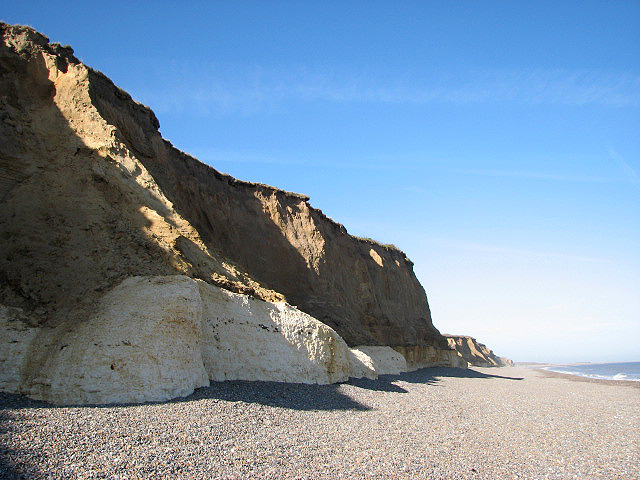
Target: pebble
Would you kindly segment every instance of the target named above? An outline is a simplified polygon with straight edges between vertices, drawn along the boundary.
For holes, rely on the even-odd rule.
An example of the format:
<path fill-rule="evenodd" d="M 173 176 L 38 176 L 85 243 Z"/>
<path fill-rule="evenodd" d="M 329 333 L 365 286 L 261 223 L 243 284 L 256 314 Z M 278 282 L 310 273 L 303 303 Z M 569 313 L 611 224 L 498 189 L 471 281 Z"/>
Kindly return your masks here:
<path fill-rule="evenodd" d="M 385 479 L 638 479 L 640 460 L 640 389 L 623 386 L 576 382 L 562 378 L 547 378 L 536 370 L 517 368 L 467 370 L 434 368 L 393 376 L 384 376 L 375 381 L 354 380 L 338 385 L 310 385 L 236 381 L 215 383 L 211 387 L 199 389 L 191 396 L 164 403 L 128 405 L 59 407 L 0 392 L 0 478 L 7 479 Z"/>

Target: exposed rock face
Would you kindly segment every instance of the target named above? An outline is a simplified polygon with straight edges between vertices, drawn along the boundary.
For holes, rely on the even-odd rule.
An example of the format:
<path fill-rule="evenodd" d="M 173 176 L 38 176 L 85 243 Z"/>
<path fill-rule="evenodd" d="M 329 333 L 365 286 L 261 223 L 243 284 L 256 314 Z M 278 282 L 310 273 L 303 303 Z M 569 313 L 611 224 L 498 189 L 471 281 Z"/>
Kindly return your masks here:
<path fill-rule="evenodd" d="M 370 356 L 356 349 L 350 349 L 351 376 L 355 378 L 363 378 L 374 379 L 378 378 L 378 373 L 376 372 L 374 363 Z"/>
<path fill-rule="evenodd" d="M 367 344 L 432 345 L 447 349 L 447 345 L 432 324 L 426 296 L 413 271 L 411 261 L 398 249 L 350 236 L 343 226 L 334 222 L 309 204 L 307 197 L 282 191 L 268 186 L 241 182 L 222 174 L 177 150 L 161 138 L 151 116 L 131 109 L 131 101 L 113 95 L 114 86 L 102 76 L 90 81 L 91 95 L 98 110 L 108 123 L 116 126 L 123 141 L 153 178 L 159 188 L 171 201 L 174 209 L 195 228 L 207 251 L 230 261 L 266 289 L 282 293 L 288 302 L 336 329 L 349 344 Z M 208 282 L 220 280 L 203 259 L 202 249 L 185 240 L 176 246 L 180 254 L 192 267 L 191 274 Z M 129 133 L 122 118 L 142 127 L 142 132 Z"/>
<path fill-rule="evenodd" d="M 38 317 L 37 321 L 53 327 L 61 322 L 86 321 L 103 294 L 127 277 L 134 276 L 186 274 L 196 278 L 204 268 L 210 282 L 240 291 L 252 291 L 266 299 L 283 300 L 282 294 L 267 290 L 218 254 L 208 251 L 194 227 L 180 215 L 138 158 L 120 139 L 120 132 L 105 121 L 94 105 L 89 88 L 93 78 L 104 78 L 76 60 L 70 50 L 48 44 L 46 38 L 28 28 L 2 26 L 3 42 L 0 46 L 0 186 L 0 304 L 19 308 Z M 152 117 L 152 113 L 112 86 L 117 95 L 129 99 L 131 107 Z M 136 127 L 128 118 L 128 130 Z"/>
<path fill-rule="evenodd" d="M 23 375 L 26 373 L 30 347 L 39 330 L 32 320 L 19 308 L 9 308 L 0 304 L 0 391 L 13 392 L 19 392 L 21 387 Z"/>
<path fill-rule="evenodd" d="M 55 327 L 33 325 L 33 320 L 14 309 L 1 308 L 0 345 L 0 390 L 25 394 L 32 398 L 63 404 L 134 402 L 168 399 L 189 394 L 196 388 L 210 384 L 201 359 L 200 328 L 202 309 L 198 287 L 192 279 L 182 276 L 164 277 L 134 277 L 127 279 L 104 296 L 96 307 L 96 311 L 84 322 L 63 322 Z"/>
<path fill-rule="evenodd" d="M 482 367 L 493 367 L 512 366 L 513 362 L 507 358 L 497 356 L 485 345 L 478 342 L 473 338 L 469 336 L 445 335 L 451 347 L 456 349 L 463 359 L 470 365 Z"/>
<path fill-rule="evenodd" d="M 23 378 L 22 392 L 33 398 L 59 403 L 100 403 L 157 401 L 188 395 L 196 388 L 210 385 L 203 365 L 200 341 L 200 330 L 202 307 L 197 286 L 191 278 L 176 275 L 167 277 L 134 277 L 127 279 L 101 298 L 97 311 L 85 321 L 70 325 L 62 324 L 51 332 L 45 327 L 32 344 L 28 372 Z"/>
<path fill-rule="evenodd" d="M 345 229 L 311 206 L 305 196 L 288 193 L 269 186 L 246 183 L 220 173 L 172 147 L 158 132 L 158 122 L 153 113 L 114 85 L 109 79 L 78 61 L 70 48 L 48 43 L 48 39 L 28 27 L 1 25 L 0 57 L 1 119 L 0 124 L 0 229 L 3 233 L 0 251 L 0 303 L 38 313 L 39 321 L 54 325 L 62 321 L 83 321 L 104 292 L 128 276 L 182 274 L 235 291 L 274 301 L 285 300 L 333 328 L 350 344 L 417 346 L 448 350 L 446 341 L 433 326 L 425 293 L 413 273 L 412 264 L 400 250 L 350 236 Z"/>
<path fill-rule="evenodd" d="M 379 374 L 397 374 L 407 370 L 403 356 L 387 346 L 363 346 L 350 350 L 344 341 L 333 329 L 284 302 L 273 303 L 236 293 L 181 275 L 146 277 L 130 277 L 103 296 L 95 312 L 85 322 L 64 322 L 55 327 L 37 326 L 17 308 L 0 307 L 0 391 L 20 392 L 34 398 L 58 404 L 93 404 L 161 401 L 190 394 L 196 388 L 209 385 L 209 380 L 262 380 L 324 384 L 344 381 L 351 377 L 377 378 Z"/>
<path fill-rule="evenodd" d="M 393 346 L 393 349 L 401 353 L 406 360 L 408 369 L 410 371 L 422 368 L 442 366 L 451 367 L 466 368 L 468 364 L 457 351 L 453 349 L 442 349 L 431 346 Z"/>
<path fill-rule="evenodd" d="M 231 292 L 199 281 L 200 292 L 203 300 L 203 360 L 210 379 L 218 381 L 234 379 L 328 384 L 347 380 L 351 374 L 351 365 L 348 345 L 334 330 L 305 313 L 283 302 L 273 303 Z"/>

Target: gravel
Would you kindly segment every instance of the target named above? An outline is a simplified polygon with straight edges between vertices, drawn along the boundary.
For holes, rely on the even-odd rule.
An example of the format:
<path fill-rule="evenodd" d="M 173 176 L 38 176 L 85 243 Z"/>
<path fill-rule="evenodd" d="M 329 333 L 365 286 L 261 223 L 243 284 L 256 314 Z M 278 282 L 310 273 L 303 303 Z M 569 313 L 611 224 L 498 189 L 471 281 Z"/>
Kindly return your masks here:
<path fill-rule="evenodd" d="M 562 377 L 548 377 L 539 371 L 522 368 L 478 369 L 469 370 L 433 368 L 375 380 L 353 380 L 349 383 L 327 386 L 236 381 L 216 383 L 185 398 L 158 404 L 59 407 L 0 392 L 0 478 L 95 479 L 145 479 L 149 478 L 222 479 L 254 478 L 259 479 L 573 479 L 640 479 L 640 390 L 631 385 L 578 382 Z"/>

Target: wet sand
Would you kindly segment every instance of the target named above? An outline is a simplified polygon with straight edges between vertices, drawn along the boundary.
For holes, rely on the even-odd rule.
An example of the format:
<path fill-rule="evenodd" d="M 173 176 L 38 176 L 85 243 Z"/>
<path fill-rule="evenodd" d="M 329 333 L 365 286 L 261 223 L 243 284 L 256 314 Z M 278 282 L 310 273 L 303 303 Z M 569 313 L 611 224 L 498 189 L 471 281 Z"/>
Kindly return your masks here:
<path fill-rule="evenodd" d="M 222 382 L 199 390 L 189 397 L 166 403 L 118 406 L 56 407 L 9 394 L 0 394 L 0 478 L 197 478 L 329 479 L 338 478 L 373 479 L 568 479 L 637 479 L 640 462 L 640 393 L 637 388 L 616 382 L 586 381 L 529 368 L 457 369 L 432 368 L 399 375 L 326 386 L 249 382 Z"/>

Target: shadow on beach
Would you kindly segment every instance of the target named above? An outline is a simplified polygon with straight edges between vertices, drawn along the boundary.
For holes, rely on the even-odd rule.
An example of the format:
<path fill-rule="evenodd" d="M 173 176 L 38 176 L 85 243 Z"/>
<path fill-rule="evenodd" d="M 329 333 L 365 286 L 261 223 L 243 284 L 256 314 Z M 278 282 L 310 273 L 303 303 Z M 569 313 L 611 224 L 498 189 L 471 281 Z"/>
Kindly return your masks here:
<path fill-rule="evenodd" d="M 407 393 L 408 391 L 393 382 L 401 381 L 410 383 L 421 384 L 434 385 L 443 377 L 472 378 L 482 379 L 495 378 L 510 380 L 523 380 L 523 377 L 512 377 L 482 373 L 471 369 L 444 367 L 432 367 L 417 370 L 396 375 L 380 375 L 377 380 L 363 379 L 351 379 L 345 383 L 362 388 L 378 391 L 402 393 Z"/>
<path fill-rule="evenodd" d="M 215 399 L 234 402 L 257 403 L 263 405 L 298 410 L 356 410 L 365 411 L 370 409 L 340 391 L 340 384 L 332 384 L 326 385 L 235 380 L 222 382 L 212 382 L 211 386 L 198 389 L 190 396 L 171 401 L 191 401 L 203 399 Z"/>
<path fill-rule="evenodd" d="M 469 369 L 436 367 L 421 369 L 396 375 L 381 375 L 375 380 L 363 378 L 350 380 L 341 384 L 332 384 L 326 385 L 237 380 L 220 382 L 212 382 L 211 386 L 197 389 L 191 395 L 162 402 L 149 402 L 103 405 L 74 405 L 60 406 L 40 401 L 33 400 L 21 395 L 5 393 L 0 393 L 0 411 L 16 409 L 33 408 L 110 408 L 129 406 L 181 403 L 209 399 L 233 402 L 243 402 L 296 410 L 324 410 L 328 411 L 341 410 L 350 410 L 367 411 L 371 408 L 360 403 L 341 391 L 341 385 L 348 385 L 369 390 L 394 393 L 409 393 L 406 389 L 395 382 L 403 382 L 436 386 L 441 377 L 450 377 L 483 379 L 496 378 L 510 380 L 522 380 L 522 378 L 488 374 Z"/>
<path fill-rule="evenodd" d="M 161 402 L 150 402 L 83 405 L 67 405 L 63 406 L 30 399 L 22 395 L 5 393 L 0 393 L 0 415 L 3 410 L 21 409 L 56 408 L 109 408 L 180 403 L 211 399 L 232 402 L 239 402 L 252 403 L 268 406 L 300 410 L 370 410 L 367 406 L 361 404 L 339 391 L 340 384 L 319 385 L 315 384 L 283 383 L 279 382 L 231 380 L 232 381 L 212 382 L 211 386 L 198 388 L 189 396 L 176 398 Z"/>
<path fill-rule="evenodd" d="M 29 478 L 43 478 L 37 464 L 40 457 L 40 452 L 32 450 L 10 447 L 0 441 L 0 477 L 4 480 L 21 480 Z M 0 438 L 14 433 L 14 423 L 15 419 L 12 413 L 4 411 L 4 396 L 9 394 L 2 393 L 0 397 Z M 22 397 L 18 395 L 11 395 L 15 397 Z M 25 462 L 25 458 L 30 460 Z"/>
<path fill-rule="evenodd" d="M 402 380 L 414 383 L 424 383 L 424 377 L 446 377 L 469 378 L 473 378 L 486 379 L 493 378 L 509 380 L 515 380 L 519 381 L 524 379 L 524 377 L 512 377 L 508 376 L 483 373 L 469 368 L 434 367 L 430 368 L 426 368 L 406 373 L 401 375 Z"/>

